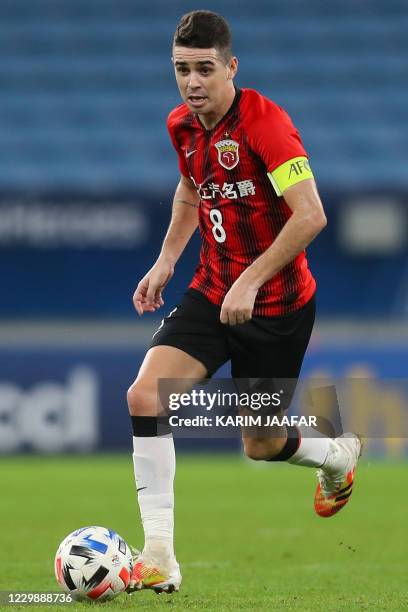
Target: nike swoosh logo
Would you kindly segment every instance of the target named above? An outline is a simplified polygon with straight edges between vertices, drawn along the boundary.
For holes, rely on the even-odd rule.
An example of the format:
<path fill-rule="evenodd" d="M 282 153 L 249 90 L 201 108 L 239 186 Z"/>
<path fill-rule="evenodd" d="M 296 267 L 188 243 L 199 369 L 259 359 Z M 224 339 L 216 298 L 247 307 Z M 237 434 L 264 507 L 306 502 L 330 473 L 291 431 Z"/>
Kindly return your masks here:
<path fill-rule="evenodd" d="M 196 152 L 196 150 L 192 150 L 194 151 L 186 152 L 185 154 L 187 159 Z"/>
<path fill-rule="evenodd" d="M 141 491 L 142 490 L 148 488 L 145 486 L 143 487 L 137 488 L 137 492 Z"/>

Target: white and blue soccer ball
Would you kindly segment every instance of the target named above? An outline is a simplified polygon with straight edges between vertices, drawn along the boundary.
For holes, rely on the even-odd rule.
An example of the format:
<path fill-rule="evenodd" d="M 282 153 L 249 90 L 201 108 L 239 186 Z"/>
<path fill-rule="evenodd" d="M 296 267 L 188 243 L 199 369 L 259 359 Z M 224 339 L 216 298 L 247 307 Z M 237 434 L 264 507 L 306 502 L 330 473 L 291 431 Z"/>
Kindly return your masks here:
<path fill-rule="evenodd" d="M 75 600 L 106 601 L 112 599 L 125 590 L 128 586 L 132 569 L 132 554 L 125 540 L 112 530 L 97 526 L 92 526 L 79 529 L 69 534 L 62 542 L 57 551 L 55 559 L 55 573 L 57 581 L 64 591 L 71 594 Z"/>

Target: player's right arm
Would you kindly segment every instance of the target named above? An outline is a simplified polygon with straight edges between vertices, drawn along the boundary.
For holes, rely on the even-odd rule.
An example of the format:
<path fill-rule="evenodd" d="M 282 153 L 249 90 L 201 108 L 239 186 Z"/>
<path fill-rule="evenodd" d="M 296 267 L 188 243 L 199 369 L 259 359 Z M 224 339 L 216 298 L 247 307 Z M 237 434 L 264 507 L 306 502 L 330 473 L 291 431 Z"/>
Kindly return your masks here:
<path fill-rule="evenodd" d="M 139 283 L 133 297 L 133 303 L 138 314 L 142 316 L 144 312 L 153 312 L 164 304 L 162 297 L 162 291 L 173 275 L 175 265 L 198 225 L 198 209 L 200 199 L 193 181 L 182 174 L 174 195 L 171 220 L 162 247 L 160 254 L 156 262 Z"/>

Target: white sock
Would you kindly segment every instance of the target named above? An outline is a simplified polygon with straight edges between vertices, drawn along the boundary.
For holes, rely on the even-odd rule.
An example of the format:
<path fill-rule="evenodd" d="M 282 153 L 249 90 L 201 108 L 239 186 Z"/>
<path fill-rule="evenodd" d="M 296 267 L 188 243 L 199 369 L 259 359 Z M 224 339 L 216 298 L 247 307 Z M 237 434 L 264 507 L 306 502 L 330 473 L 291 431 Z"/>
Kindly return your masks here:
<path fill-rule="evenodd" d="M 145 537 L 145 549 L 149 544 L 149 540 L 161 539 L 169 554 L 173 555 L 174 511 L 174 498 L 173 485 L 175 473 L 175 454 L 173 436 L 169 434 L 164 436 L 138 437 L 133 436 L 133 458 L 136 486 L 138 490 L 138 499 Z"/>
<path fill-rule="evenodd" d="M 300 443 L 296 452 L 288 459 L 288 463 L 309 467 L 320 467 L 325 463 L 334 440 L 322 435 L 315 437 L 311 437 L 311 428 L 298 427 L 300 434 Z M 316 430 L 313 430 L 313 435 L 316 435 Z"/>

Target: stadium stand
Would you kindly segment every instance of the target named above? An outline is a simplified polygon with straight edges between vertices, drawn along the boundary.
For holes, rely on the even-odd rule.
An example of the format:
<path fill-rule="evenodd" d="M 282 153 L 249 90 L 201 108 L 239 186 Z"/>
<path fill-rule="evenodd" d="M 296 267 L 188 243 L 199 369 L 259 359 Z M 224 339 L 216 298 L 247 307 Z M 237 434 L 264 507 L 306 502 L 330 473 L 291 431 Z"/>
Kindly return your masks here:
<path fill-rule="evenodd" d="M 192 8 L 203 8 L 190 2 L 85 0 L 32 0 L 28 2 L 2 1 L 0 8 L 0 185 L 5 189 L 59 188 L 100 189 L 166 189 L 174 183 L 175 163 L 164 126 L 167 113 L 179 100 L 170 65 L 171 38 L 179 16 Z M 230 20 L 235 36 L 235 51 L 241 60 L 238 85 L 256 87 L 286 108 L 300 128 L 322 187 L 399 187 L 406 186 L 405 148 L 408 134 L 408 92 L 404 84 L 407 78 L 408 20 L 405 0 L 390 0 L 385 11 L 382 0 L 334 3 L 317 0 L 305 3 L 300 0 L 250 3 L 208 0 L 206 8 L 218 10 Z"/>

